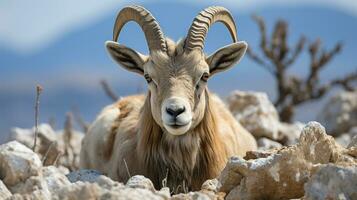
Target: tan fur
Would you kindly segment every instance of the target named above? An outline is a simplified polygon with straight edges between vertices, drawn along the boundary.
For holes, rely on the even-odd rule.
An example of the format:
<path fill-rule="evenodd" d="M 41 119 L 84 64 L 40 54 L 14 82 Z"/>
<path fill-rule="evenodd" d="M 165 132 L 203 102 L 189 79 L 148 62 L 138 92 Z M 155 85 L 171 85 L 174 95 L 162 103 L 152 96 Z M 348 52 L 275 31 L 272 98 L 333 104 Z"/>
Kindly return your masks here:
<path fill-rule="evenodd" d="M 237 122 L 220 99 L 208 91 L 206 84 L 200 84 L 202 90 L 198 95 L 195 89 L 195 83 L 200 80 L 201 74 L 209 68 L 205 60 L 206 56 L 200 51 L 192 52 L 188 54 L 183 51 L 182 42 L 176 44 L 167 39 L 168 55 L 161 52 L 153 52 L 147 60 L 143 68 L 151 76 L 155 83 L 149 85 L 149 90 L 146 96 L 131 96 L 123 98 L 118 102 L 105 108 L 99 115 L 84 138 L 81 153 L 81 167 L 100 170 L 115 180 L 123 182 L 129 179 L 128 168 L 130 175 L 140 174 L 149 177 L 157 188 L 161 188 L 162 180 L 167 176 L 167 185 L 172 189 L 185 185 L 190 189 L 197 190 L 205 180 L 216 177 L 226 164 L 228 158 L 233 155 L 244 156 L 246 151 L 256 149 L 255 139 Z M 184 97 L 189 102 L 192 109 L 192 125 L 188 132 L 182 135 L 173 135 L 167 132 L 163 126 L 161 118 L 161 106 L 163 101 L 173 95 Z"/>

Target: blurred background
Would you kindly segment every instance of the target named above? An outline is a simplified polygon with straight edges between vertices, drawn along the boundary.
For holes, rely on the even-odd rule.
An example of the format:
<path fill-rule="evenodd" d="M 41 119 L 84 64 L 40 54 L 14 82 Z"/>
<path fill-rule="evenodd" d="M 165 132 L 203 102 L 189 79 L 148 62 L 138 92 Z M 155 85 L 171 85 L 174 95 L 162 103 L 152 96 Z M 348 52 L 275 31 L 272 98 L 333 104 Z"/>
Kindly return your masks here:
<path fill-rule="evenodd" d="M 126 5 L 135 3 L 146 7 L 157 19 L 166 36 L 176 40 L 185 36 L 194 17 L 204 8 L 211 5 L 219 5 L 227 7 L 233 14 L 238 27 L 238 36 L 240 40 L 245 40 L 255 52 L 259 52 L 260 33 L 256 22 L 251 18 L 252 14 L 259 15 L 265 20 L 268 34 L 272 33 L 276 20 L 283 19 L 289 24 L 288 41 L 293 45 L 297 43 L 301 35 L 305 35 L 307 42 L 312 42 L 319 37 L 325 49 L 333 49 L 337 42 L 343 42 L 343 50 L 333 58 L 320 74 L 322 83 L 356 71 L 357 33 L 357 0 L 261 0 L 239 1 L 235 0 L 175 1 L 151 0 L 134 2 L 114 0 L 75 0 L 50 1 L 42 0 L 23 1 L 17 0 L 1 0 L 0 5 L 0 143 L 5 140 L 11 127 L 32 127 L 34 123 L 35 86 L 39 83 L 43 88 L 40 106 L 40 122 L 48 122 L 51 118 L 58 127 L 62 127 L 67 112 L 74 109 L 78 110 L 86 121 L 90 122 L 103 107 L 112 102 L 104 93 L 100 84 L 100 80 L 106 80 L 120 96 L 147 91 L 144 79 L 117 66 L 108 56 L 104 47 L 104 41 L 112 39 L 112 29 L 117 12 Z M 273 101 L 277 95 L 274 77 L 247 56 L 239 64 L 229 71 L 216 76 L 209 81 L 209 88 L 224 98 L 233 90 L 265 91 Z M 135 23 L 129 23 L 122 32 L 118 41 L 143 53 L 148 51 L 143 33 Z M 310 101 L 298 107 L 294 120 L 304 122 L 314 120 L 329 96 L 341 89 L 337 87 L 317 101 Z M 209 54 L 231 42 L 228 32 L 222 24 L 216 24 L 211 29 L 206 40 L 205 51 Z M 307 75 L 310 61 L 308 51 L 304 50 L 288 72 L 303 77 Z"/>

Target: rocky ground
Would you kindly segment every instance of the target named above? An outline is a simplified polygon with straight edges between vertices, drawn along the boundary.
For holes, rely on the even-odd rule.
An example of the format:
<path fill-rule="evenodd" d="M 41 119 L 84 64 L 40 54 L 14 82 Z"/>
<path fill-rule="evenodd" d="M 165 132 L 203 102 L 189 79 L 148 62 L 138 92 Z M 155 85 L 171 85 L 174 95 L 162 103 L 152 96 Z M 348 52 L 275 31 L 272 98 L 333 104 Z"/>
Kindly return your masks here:
<path fill-rule="evenodd" d="M 326 130 L 320 123 L 316 122 L 287 124 L 280 121 L 276 110 L 264 93 L 234 91 L 227 100 L 227 105 L 238 121 L 256 137 L 259 145 L 259 151 L 249 152 L 244 158 L 238 157 L 231 157 L 222 172 L 216 179 L 208 180 L 203 184 L 201 190 L 173 195 L 169 189 L 165 187 L 157 191 L 150 180 L 142 176 L 132 176 L 127 183 L 116 182 L 96 171 L 90 170 L 78 170 L 78 162 L 82 133 L 67 129 L 55 132 L 49 125 L 43 124 L 39 126 L 38 144 L 35 152 L 31 150 L 33 143 L 33 129 L 27 129 L 13 128 L 11 142 L 0 145 L 0 199 L 225 199 L 357 199 L 357 93 L 342 93 L 332 98 L 322 113 L 319 114 L 319 121 L 326 124 Z"/>

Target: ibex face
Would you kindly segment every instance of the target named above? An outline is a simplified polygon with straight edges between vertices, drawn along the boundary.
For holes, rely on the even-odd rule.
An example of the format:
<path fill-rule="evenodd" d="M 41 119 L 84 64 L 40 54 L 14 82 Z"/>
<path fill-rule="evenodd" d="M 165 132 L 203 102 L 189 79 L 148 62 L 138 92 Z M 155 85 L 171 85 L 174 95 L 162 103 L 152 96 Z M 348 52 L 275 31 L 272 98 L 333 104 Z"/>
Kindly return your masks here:
<path fill-rule="evenodd" d="M 203 118 L 207 102 L 207 81 L 210 77 L 218 72 L 226 70 L 238 62 L 245 52 L 247 48 L 246 42 L 237 42 L 236 26 L 230 13 L 225 8 L 219 7 L 210 7 L 202 11 L 194 20 L 189 30 L 186 38 L 176 44 L 170 40 L 165 38 L 158 23 L 152 15 L 144 8 L 137 6 L 131 6 L 123 8 L 119 13 L 114 27 L 113 40 L 117 41 L 120 32 L 125 23 L 132 20 L 138 23 L 144 32 L 149 47 L 150 55 L 146 56 L 139 53 L 134 50 L 116 42 L 108 41 L 105 45 L 113 59 L 126 69 L 130 71 L 137 72 L 145 78 L 148 84 L 152 115 L 158 125 L 172 135 L 181 135 L 196 127 Z M 210 56 L 206 57 L 203 52 L 204 40 L 210 26 L 217 21 L 223 22 L 229 30 L 233 39 L 233 43 L 218 50 Z"/>

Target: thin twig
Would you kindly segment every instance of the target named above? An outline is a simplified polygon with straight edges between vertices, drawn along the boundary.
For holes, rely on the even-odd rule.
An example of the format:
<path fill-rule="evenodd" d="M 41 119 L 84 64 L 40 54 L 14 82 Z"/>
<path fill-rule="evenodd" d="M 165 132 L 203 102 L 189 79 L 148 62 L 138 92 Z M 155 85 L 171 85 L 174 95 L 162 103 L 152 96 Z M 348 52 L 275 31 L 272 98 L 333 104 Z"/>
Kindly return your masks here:
<path fill-rule="evenodd" d="M 40 85 L 37 85 L 36 88 L 36 94 L 35 111 L 35 129 L 34 144 L 32 150 L 35 151 L 36 146 L 37 142 L 38 132 L 39 113 L 40 97 L 40 95 L 43 89 Z"/>
<path fill-rule="evenodd" d="M 51 149 L 55 142 L 56 144 L 56 141 L 55 141 L 51 142 L 51 143 L 48 148 L 42 159 L 42 161 L 43 165 L 44 165 L 48 155 Z"/>
<path fill-rule="evenodd" d="M 276 73 L 272 67 L 268 64 L 261 58 L 256 54 L 253 52 L 251 48 L 248 48 L 246 53 L 247 53 L 248 56 L 257 63 L 264 68 L 274 76 L 275 76 L 275 72 Z"/>
<path fill-rule="evenodd" d="M 130 175 L 129 168 L 128 167 L 125 159 L 123 159 L 126 169 L 127 173 L 129 177 L 130 179 L 131 177 L 131 173 Z"/>
<path fill-rule="evenodd" d="M 70 141 L 72 140 L 73 132 L 73 116 L 71 112 L 69 112 L 66 114 L 66 118 L 64 126 L 64 132 L 63 137 L 66 148 L 67 149 L 70 145 L 71 147 L 71 145 Z"/>
<path fill-rule="evenodd" d="M 74 155 L 74 148 L 71 143 L 71 142 L 73 139 L 73 114 L 70 112 L 69 111 L 66 115 L 66 120 L 64 126 L 63 141 L 64 139 L 64 158 L 65 158 L 68 165 L 67 167 L 72 170 L 74 169 L 74 166 L 70 164 L 73 163 L 73 160 L 70 160 L 70 153 L 72 153 Z M 73 157 L 74 160 L 74 156 Z"/>
<path fill-rule="evenodd" d="M 107 96 L 114 101 L 114 102 L 118 100 L 119 98 L 115 93 L 111 87 L 109 85 L 106 80 L 101 80 L 100 83 Z"/>
<path fill-rule="evenodd" d="M 53 163 L 53 166 L 56 166 L 57 163 L 59 158 L 62 154 L 63 153 L 59 152 L 56 157 Z"/>

